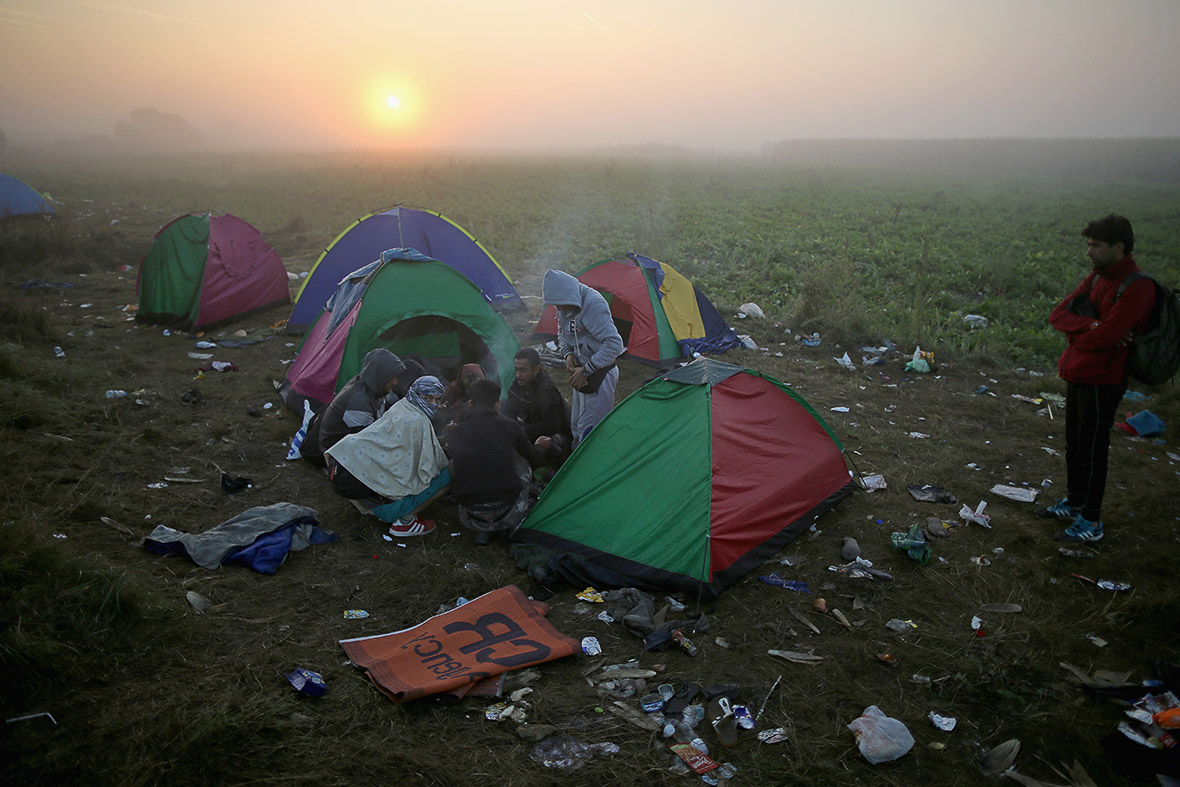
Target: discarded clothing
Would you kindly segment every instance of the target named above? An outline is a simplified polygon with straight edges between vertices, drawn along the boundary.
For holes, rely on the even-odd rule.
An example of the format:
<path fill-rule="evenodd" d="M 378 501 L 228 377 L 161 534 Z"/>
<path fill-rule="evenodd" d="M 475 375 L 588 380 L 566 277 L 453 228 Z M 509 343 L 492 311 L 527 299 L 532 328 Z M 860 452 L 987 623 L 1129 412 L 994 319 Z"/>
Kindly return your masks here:
<path fill-rule="evenodd" d="M 51 282 L 41 279 L 32 279 L 16 286 L 19 289 L 28 291 L 30 290 L 63 288 L 71 288 L 75 286 L 75 282 L 65 282 L 59 283 Z"/>
<path fill-rule="evenodd" d="M 265 574 L 273 574 L 291 552 L 304 550 L 311 545 L 329 543 L 338 540 L 338 536 L 317 527 L 316 510 L 284 502 L 251 508 L 203 533 L 191 534 L 162 525 L 157 526 L 142 543 L 145 549 L 156 554 L 184 554 L 203 568 L 214 570 L 224 564 L 235 562 Z"/>
<path fill-rule="evenodd" d="M 1125 420 L 1125 424 L 1115 424 L 1118 428 L 1133 436 L 1147 437 L 1162 434 L 1167 430 L 1165 422 L 1149 410 L 1143 410 L 1137 414 L 1128 416 Z"/>

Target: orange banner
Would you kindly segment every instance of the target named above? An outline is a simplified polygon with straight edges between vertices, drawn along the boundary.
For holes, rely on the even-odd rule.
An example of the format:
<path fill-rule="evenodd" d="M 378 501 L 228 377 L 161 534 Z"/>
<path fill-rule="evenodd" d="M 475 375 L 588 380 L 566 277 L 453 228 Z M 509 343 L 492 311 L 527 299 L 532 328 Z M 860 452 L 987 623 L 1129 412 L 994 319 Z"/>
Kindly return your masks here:
<path fill-rule="evenodd" d="M 460 696 L 475 683 L 510 670 L 530 666 L 570 655 L 581 650 L 579 641 L 561 634 L 546 620 L 549 605 L 531 600 L 516 586 L 507 586 L 482 595 L 457 608 L 431 618 L 409 629 L 370 637 L 342 640 L 340 644 L 353 664 L 366 670 L 368 676 L 380 690 L 397 703 L 433 694 L 451 692 Z"/>

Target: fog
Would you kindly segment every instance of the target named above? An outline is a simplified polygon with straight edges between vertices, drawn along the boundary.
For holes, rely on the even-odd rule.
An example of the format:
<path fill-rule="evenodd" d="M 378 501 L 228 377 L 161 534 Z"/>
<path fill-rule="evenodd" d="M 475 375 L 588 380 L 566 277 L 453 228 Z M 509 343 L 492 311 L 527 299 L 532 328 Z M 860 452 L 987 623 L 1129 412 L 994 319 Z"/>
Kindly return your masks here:
<path fill-rule="evenodd" d="M 154 0 L 0 0 L 0 126 L 11 146 L 58 140 L 137 151 L 241 148 L 559 151 L 646 145 L 724 152 L 756 152 L 783 141 L 813 139 L 1103 138 L 1180 137 L 1180 4 L 1171 0 L 991 0 L 983 4 L 930 0 L 732 0 L 726 4 L 676 0 L 569 2 L 521 0 L 408 4 L 358 0 L 347 4 Z"/>

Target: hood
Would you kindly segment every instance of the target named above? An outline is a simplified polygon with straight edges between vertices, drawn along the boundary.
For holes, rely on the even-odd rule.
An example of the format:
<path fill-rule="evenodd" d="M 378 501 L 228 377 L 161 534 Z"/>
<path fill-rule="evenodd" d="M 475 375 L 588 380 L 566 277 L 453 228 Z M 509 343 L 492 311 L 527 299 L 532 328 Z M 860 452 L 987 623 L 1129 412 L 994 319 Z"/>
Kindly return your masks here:
<path fill-rule="evenodd" d="M 384 393 L 386 387 L 391 380 L 405 371 L 405 365 L 396 354 L 387 349 L 379 348 L 370 351 L 365 357 L 360 374 L 363 383 L 368 391 L 379 394 Z"/>
<path fill-rule="evenodd" d="M 543 277 L 542 290 L 543 302 L 547 305 L 551 304 L 560 307 L 582 307 L 581 283 L 573 276 L 564 272 L 553 270 L 547 270 Z"/>

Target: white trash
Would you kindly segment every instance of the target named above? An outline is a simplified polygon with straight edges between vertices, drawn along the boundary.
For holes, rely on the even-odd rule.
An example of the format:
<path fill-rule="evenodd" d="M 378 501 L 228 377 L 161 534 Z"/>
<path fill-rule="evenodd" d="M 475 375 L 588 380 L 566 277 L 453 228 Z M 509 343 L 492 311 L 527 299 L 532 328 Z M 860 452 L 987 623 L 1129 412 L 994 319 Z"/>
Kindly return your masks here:
<path fill-rule="evenodd" d="M 972 314 L 964 315 L 963 322 L 969 327 L 973 329 L 989 327 L 989 319 L 981 315 Z"/>
<path fill-rule="evenodd" d="M 905 724 L 898 720 L 885 715 L 876 705 L 866 708 L 861 716 L 856 719 L 847 726 L 854 734 L 861 753 L 870 763 L 875 764 L 895 760 L 908 753 L 914 744 L 914 739 Z"/>
<path fill-rule="evenodd" d="M 1027 488 L 1001 484 L 995 484 L 989 491 L 994 494 L 1019 502 L 1028 502 L 1030 503 L 1035 501 L 1039 490 L 1032 488 Z"/>

